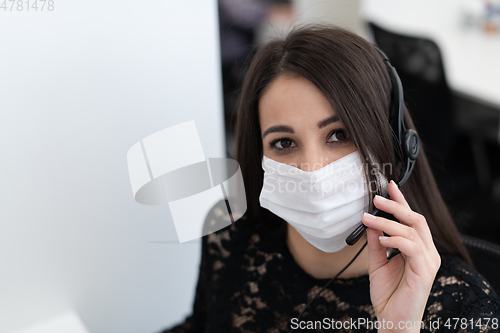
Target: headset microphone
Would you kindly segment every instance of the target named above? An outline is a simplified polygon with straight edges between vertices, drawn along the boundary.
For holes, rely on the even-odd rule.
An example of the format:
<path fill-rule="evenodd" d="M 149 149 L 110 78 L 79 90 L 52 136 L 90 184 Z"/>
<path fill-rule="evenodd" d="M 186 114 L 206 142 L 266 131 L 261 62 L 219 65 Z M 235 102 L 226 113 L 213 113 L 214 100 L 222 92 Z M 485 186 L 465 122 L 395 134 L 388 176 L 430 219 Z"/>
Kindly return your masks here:
<path fill-rule="evenodd" d="M 390 75 L 392 86 L 392 94 L 394 105 L 397 106 L 398 110 L 396 114 L 396 119 L 391 122 L 391 126 L 394 132 L 398 134 L 398 143 L 403 153 L 403 172 L 396 184 L 400 188 L 408 179 L 413 169 L 420 150 L 420 142 L 418 134 L 415 130 L 406 128 L 404 122 L 404 111 L 403 90 L 401 81 L 395 69 L 391 64 L 387 56 L 382 51 L 377 48 L 377 50 L 381 55 Z M 367 227 L 361 223 L 346 239 L 346 243 L 349 245 L 353 245 L 361 238 Z M 380 211 L 375 208 L 371 215 L 375 215 Z"/>

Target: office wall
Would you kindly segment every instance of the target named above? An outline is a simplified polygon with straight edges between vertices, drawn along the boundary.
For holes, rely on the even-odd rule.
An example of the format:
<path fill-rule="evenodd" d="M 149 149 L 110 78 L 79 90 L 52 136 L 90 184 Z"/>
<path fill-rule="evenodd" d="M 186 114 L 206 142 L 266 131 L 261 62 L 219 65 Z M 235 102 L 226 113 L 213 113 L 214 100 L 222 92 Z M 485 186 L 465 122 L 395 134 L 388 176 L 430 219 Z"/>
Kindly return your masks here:
<path fill-rule="evenodd" d="M 294 7 L 295 19 L 295 23 L 314 23 L 318 22 L 335 24 L 342 27 L 353 31 L 362 36 L 366 37 L 366 32 L 359 14 L 361 0 L 291 0 Z"/>
<path fill-rule="evenodd" d="M 190 312 L 198 270 L 200 242 L 178 244 L 173 223 L 167 206 L 143 206 L 134 201 L 128 175 L 126 154 L 129 148 L 141 139 L 164 128 L 195 119 L 206 157 L 224 157 L 217 9 L 215 0 L 173 1 L 144 1 L 114 0 L 56 1 L 52 11 L 16 10 L 0 9 L 0 171 L 0 332 L 8 332 L 58 315 L 73 308 L 91 333 L 128 333 L 153 332 L 182 319 Z"/>

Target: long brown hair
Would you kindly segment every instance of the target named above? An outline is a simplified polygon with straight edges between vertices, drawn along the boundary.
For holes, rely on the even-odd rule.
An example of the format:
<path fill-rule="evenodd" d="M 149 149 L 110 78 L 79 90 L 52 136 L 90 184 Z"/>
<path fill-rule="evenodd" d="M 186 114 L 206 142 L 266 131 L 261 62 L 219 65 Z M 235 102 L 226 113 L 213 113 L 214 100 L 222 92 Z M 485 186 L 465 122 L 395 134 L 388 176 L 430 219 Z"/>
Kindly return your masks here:
<path fill-rule="evenodd" d="M 369 151 L 380 164 L 398 165 L 398 167 L 382 170 L 387 178 L 397 180 L 401 172 L 398 160 L 402 153 L 393 148 L 394 133 L 389 122 L 395 110 L 391 101 L 391 82 L 387 69 L 374 45 L 353 33 L 331 25 L 314 24 L 295 27 L 286 38 L 272 41 L 260 47 L 252 59 L 242 87 L 237 115 L 236 130 L 236 159 L 240 165 L 244 183 L 247 201 L 247 212 L 244 214 L 261 224 L 264 216 L 270 216 L 269 212 L 259 206 L 259 197 L 263 184 L 263 172 L 261 165 L 263 151 L 258 110 L 259 98 L 270 83 L 281 75 L 299 75 L 312 82 L 324 95 L 343 123 L 362 157 L 366 159 Z M 472 266 L 472 262 L 461 240 L 457 229 L 439 191 L 427 160 L 423 144 L 409 180 L 400 188 L 411 208 L 425 217 L 432 233 L 435 245 L 439 252 L 451 254 Z M 377 182 L 370 163 L 365 163 L 365 174 L 370 183 Z M 416 129 L 406 107 L 405 118 L 406 127 Z M 368 188 L 371 199 L 381 190 Z M 370 199 L 370 209 L 374 208 Z"/>

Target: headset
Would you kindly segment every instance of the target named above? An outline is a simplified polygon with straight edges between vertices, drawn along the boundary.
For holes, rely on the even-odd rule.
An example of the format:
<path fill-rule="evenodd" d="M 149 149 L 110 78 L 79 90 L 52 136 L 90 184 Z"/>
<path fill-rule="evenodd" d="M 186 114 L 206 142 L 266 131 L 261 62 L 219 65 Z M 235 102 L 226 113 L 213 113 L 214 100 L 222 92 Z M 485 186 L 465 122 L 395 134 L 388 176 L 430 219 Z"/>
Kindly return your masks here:
<path fill-rule="evenodd" d="M 403 154 L 403 171 L 399 179 L 396 183 L 399 189 L 407 180 L 413 169 L 420 150 L 420 140 L 416 131 L 412 129 L 407 129 L 404 123 L 404 106 L 403 89 L 401 81 L 395 69 L 391 64 L 387 56 L 378 48 L 376 48 L 382 57 L 390 75 L 392 86 L 392 97 L 395 109 L 397 106 L 397 112 L 391 122 L 391 126 L 395 134 L 398 133 L 398 144 Z M 367 227 L 361 223 L 346 239 L 347 244 L 352 246 L 361 238 Z M 375 215 L 380 211 L 375 208 L 371 215 Z M 388 194 L 385 198 L 389 198 Z"/>
<path fill-rule="evenodd" d="M 394 150 L 397 157 L 397 150 L 402 151 L 403 172 L 396 183 L 399 189 L 408 179 L 413 169 L 420 150 L 420 140 L 416 131 L 412 129 L 407 129 L 404 123 L 404 108 L 403 89 L 401 81 L 395 69 L 391 64 L 387 56 L 377 46 L 376 48 L 383 60 L 388 70 L 392 86 L 392 99 L 394 108 L 397 110 L 390 122 L 393 132 L 398 134 L 398 141 L 394 146 Z M 315 296 L 302 310 L 297 319 L 299 320 L 305 311 L 314 300 L 320 295 L 323 290 L 351 265 L 367 245 L 367 240 L 362 247 L 345 267 L 324 286 Z M 367 228 L 362 222 L 346 239 L 346 243 L 351 246 L 357 243 Z M 371 214 L 376 215 L 379 211 L 376 207 Z M 385 198 L 389 199 L 388 193 Z M 290 333 L 295 329 L 291 328 Z"/>

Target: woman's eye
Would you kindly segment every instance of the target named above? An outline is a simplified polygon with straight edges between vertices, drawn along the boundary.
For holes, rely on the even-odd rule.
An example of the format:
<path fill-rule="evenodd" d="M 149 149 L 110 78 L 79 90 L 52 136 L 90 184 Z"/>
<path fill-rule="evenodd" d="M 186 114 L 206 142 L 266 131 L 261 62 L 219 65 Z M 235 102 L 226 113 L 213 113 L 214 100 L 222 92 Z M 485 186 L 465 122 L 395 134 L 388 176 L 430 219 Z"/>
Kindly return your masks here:
<path fill-rule="evenodd" d="M 293 141 L 293 140 L 286 138 L 280 138 L 270 142 L 270 149 L 272 149 L 276 154 L 280 154 L 288 152 L 291 149 L 297 146 Z"/>
<path fill-rule="evenodd" d="M 336 142 L 343 141 L 347 139 L 347 135 L 345 134 L 344 130 L 336 130 L 331 134 L 329 142 Z"/>
<path fill-rule="evenodd" d="M 270 148 L 277 153 L 284 153 L 297 146 L 292 139 L 284 138 L 280 138 L 270 142 Z M 328 142 L 331 143 L 335 143 L 342 144 L 349 140 L 349 139 L 346 133 L 343 129 L 338 129 L 331 132 Z"/>
<path fill-rule="evenodd" d="M 283 139 L 276 141 L 273 145 L 279 149 L 288 149 L 296 146 L 292 146 L 293 142 L 291 140 L 287 139 Z"/>

